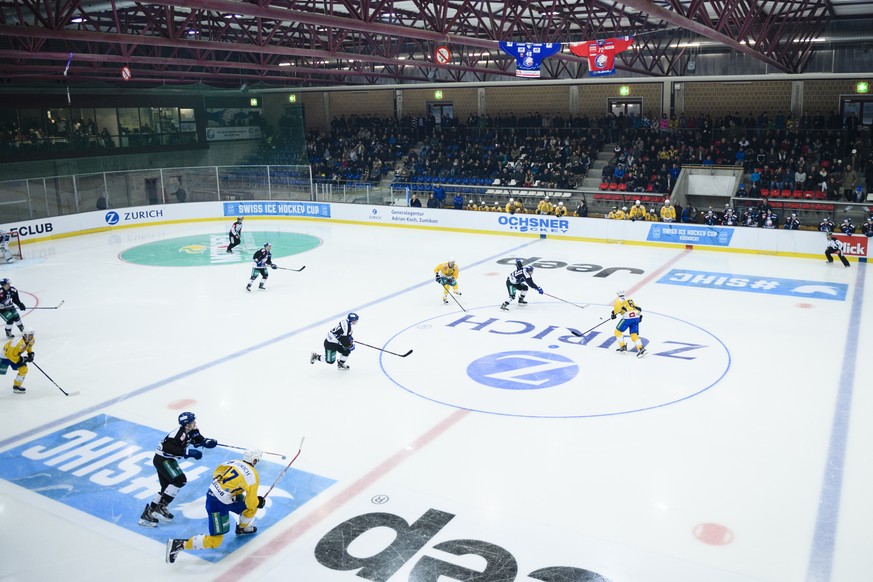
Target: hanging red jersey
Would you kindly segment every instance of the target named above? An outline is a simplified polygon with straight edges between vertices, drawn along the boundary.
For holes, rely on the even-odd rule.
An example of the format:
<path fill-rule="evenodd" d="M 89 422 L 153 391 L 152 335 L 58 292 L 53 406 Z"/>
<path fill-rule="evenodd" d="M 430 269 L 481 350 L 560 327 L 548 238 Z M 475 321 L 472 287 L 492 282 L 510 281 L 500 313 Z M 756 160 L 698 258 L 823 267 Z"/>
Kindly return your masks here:
<path fill-rule="evenodd" d="M 626 36 L 614 38 L 576 43 L 570 43 L 570 50 L 574 55 L 588 58 L 589 76 L 598 76 L 614 74 L 615 70 L 614 62 L 615 56 L 632 46 L 634 37 Z"/>

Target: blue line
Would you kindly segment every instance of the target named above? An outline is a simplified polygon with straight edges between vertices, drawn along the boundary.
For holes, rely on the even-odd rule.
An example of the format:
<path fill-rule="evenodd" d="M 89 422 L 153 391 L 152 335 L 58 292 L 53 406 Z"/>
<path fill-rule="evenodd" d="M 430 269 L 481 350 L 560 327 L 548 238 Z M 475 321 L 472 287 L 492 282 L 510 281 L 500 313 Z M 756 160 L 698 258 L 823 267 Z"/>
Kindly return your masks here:
<path fill-rule="evenodd" d="M 831 437 L 826 462 L 824 476 L 807 574 L 806 582 L 827 582 L 831 579 L 841 498 L 841 492 L 845 463 L 855 372 L 857 366 L 858 346 L 857 338 L 860 334 L 866 265 L 859 262 L 851 310 L 852 315 L 848 328 L 836 403 L 832 422 Z"/>
<path fill-rule="evenodd" d="M 34 428 L 0 441 L 0 450 L 27 439 L 39 433 L 68 423 L 112 405 L 120 403 L 132 397 L 140 395 L 238 358 L 249 354 L 317 327 L 334 321 L 338 318 L 342 318 L 350 311 L 361 311 L 366 308 L 394 298 L 405 293 L 433 284 L 433 279 L 429 278 L 426 282 L 419 283 L 366 303 L 297 329 L 285 333 L 226 356 L 131 391 L 119 396 Z M 542 240 L 538 238 L 468 265 L 475 267 L 527 247 Z"/>

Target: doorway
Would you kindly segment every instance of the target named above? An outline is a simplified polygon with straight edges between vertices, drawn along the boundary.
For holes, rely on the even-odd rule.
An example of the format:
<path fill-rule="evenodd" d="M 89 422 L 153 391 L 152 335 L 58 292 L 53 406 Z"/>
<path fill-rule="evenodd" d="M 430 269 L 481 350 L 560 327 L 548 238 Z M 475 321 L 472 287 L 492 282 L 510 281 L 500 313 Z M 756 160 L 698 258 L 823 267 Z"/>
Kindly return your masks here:
<path fill-rule="evenodd" d="M 608 101 L 608 111 L 619 117 L 622 113 L 625 117 L 640 116 L 642 112 L 643 100 L 640 98 L 631 99 L 627 98 L 610 98 Z"/>

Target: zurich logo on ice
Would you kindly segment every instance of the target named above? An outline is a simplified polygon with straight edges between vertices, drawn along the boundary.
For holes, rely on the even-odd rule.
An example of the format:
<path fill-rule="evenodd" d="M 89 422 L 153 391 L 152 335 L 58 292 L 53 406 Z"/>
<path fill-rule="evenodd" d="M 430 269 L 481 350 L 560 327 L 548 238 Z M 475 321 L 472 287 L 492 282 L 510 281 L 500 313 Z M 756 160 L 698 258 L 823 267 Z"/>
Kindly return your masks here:
<path fill-rule="evenodd" d="M 119 214 L 114 211 L 108 211 L 105 216 L 105 222 L 109 225 L 114 225 L 118 223 L 120 219 Z"/>
<path fill-rule="evenodd" d="M 568 382 L 577 376 L 580 367 L 572 360 L 559 354 L 539 351 L 509 351 L 486 355 L 472 362 L 467 368 L 467 373 L 470 378 L 479 383 L 491 387 L 510 390 L 534 390 L 553 387 Z"/>

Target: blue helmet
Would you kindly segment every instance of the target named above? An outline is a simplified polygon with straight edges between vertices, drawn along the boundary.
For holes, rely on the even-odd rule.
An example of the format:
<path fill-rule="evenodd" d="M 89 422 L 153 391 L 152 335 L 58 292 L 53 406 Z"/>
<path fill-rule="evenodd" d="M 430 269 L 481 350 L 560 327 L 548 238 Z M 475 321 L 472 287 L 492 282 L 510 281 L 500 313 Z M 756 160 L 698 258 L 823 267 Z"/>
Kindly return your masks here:
<path fill-rule="evenodd" d="M 349 323 L 353 323 L 359 321 L 359 316 L 355 313 L 353 312 L 348 314 L 347 319 Z"/>
<path fill-rule="evenodd" d="M 185 426 L 191 423 L 195 422 L 196 418 L 195 414 L 192 412 L 182 412 L 178 417 L 178 421 L 180 426 Z"/>
<path fill-rule="evenodd" d="M 272 245 L 270 244 L 272 243 L 268 242 L 264 244 L 264 248 L 269 247 Z"/>
<path fill-rule="evenodd" d="M 534 268 L 533 266 L 526 266 L 525 268 L 524 266 L 524 271 L 529 274 L 533 272 Z"/>

